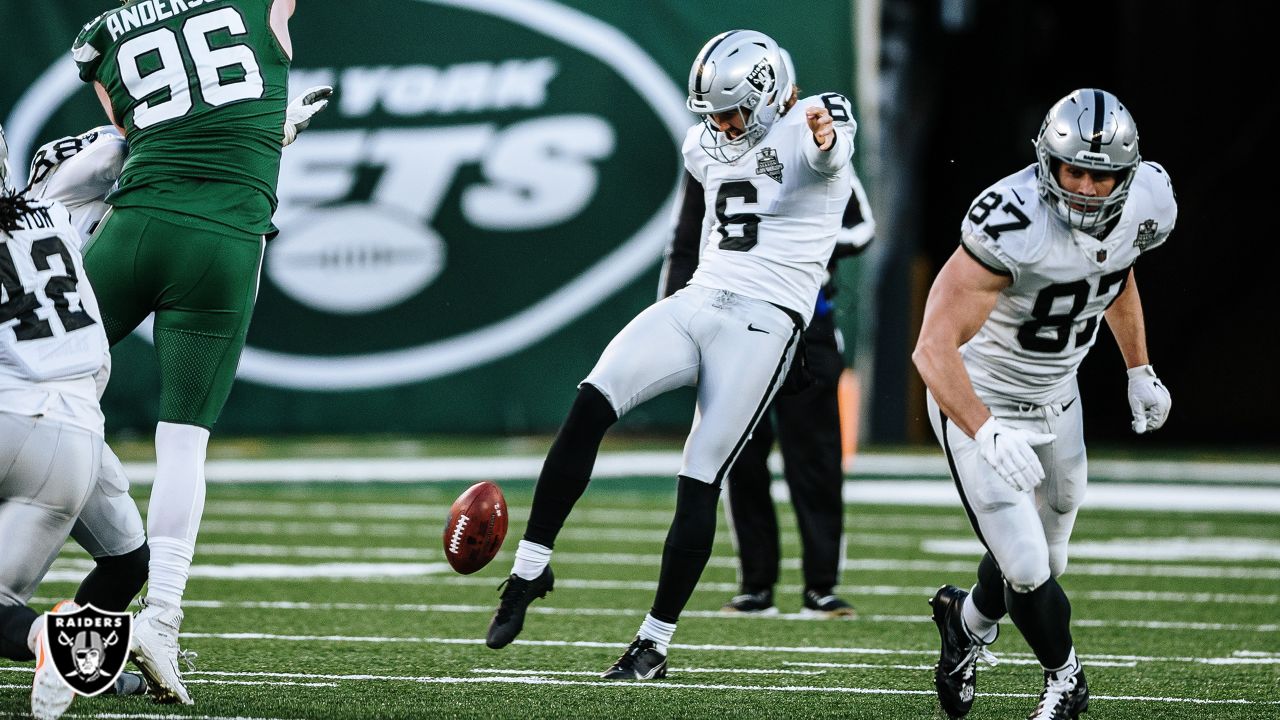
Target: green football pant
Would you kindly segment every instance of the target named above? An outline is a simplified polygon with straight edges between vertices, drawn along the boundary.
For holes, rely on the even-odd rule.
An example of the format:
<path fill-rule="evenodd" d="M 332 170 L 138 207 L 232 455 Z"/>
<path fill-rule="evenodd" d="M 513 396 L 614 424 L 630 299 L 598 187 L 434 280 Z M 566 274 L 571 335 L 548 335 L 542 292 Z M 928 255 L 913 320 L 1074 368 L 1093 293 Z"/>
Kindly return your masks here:
<path fill-rule="evenodd" d="M 154 341 L 161 374 L 160 422 L 193 424 L 212 429 L 231 390 L 255 302 L 265 242 L 263 237 L 201 222 L 189 217 L 163 211 L 128 207 L 111 209 L 84 251 L 84 267 L 97 297 L 108 339 L 112 347 L 131 332 L 151 313 L 155 312 Z"/>

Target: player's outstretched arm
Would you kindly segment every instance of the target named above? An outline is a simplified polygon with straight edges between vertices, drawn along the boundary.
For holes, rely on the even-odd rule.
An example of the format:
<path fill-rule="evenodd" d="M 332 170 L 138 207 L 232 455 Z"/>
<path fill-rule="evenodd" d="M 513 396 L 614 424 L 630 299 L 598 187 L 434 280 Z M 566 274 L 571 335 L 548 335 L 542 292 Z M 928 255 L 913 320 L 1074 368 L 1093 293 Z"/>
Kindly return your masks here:
<path fill-rule="evenodd" d="M 1171 406 L 1171 396 L 1151 367 L 1146 344 L 1144 315 L 1134 273 L 1131 269 L 1124 289 L 1113 304 L 1105 313 L 1106 322 L 1116 340 L 1128 369 L 1128 398 L 1133 418 L 1132 429 L 1139 434 L 1159 429 L 1167 419 Z"/>
<path fill-rule="evenodd" d="M 313 118 L 327 107 L 334 91 L 331 86 L 312 86 L 288 104 L 283 130 L 282 146 L 289 146 L 302 131 L 306 129 Z"/>

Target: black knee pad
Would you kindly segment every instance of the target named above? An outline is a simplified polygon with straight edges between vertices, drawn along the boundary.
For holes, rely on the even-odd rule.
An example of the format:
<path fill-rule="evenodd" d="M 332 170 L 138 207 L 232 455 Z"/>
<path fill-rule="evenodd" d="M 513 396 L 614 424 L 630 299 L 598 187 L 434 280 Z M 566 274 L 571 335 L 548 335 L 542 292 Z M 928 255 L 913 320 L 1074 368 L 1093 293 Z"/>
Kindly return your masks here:
<path fill-rule="evenodd" d="M 618 417 L 611 404 L 598 388 L 588 383 L 583 383 L 570 410 L 566 424 L 571 421 L 586 421 L 590 424 L 597 426 L 601 425 L 610 426 L 617 421 Z"/>
<path fill-rule="evenodd" d="M 710 550 L 714 542 L 717 518 L 716 511 L 720 493 L 720 483 L 710 484 L 680 475 L 678 480 L 676 512 L 667 541 L 667 545 L 687 550 Z"/>
<path fill-rule="evenodd" d="M 139 548 L 121 555 L 95 558 L 95 568 L 84 578 L 74 600 L 81 605 L 91 604 L 101 610 L 123 612 L 140 592 L 147 581 L 150 555 L 148 544 L 144 541 Z"/>

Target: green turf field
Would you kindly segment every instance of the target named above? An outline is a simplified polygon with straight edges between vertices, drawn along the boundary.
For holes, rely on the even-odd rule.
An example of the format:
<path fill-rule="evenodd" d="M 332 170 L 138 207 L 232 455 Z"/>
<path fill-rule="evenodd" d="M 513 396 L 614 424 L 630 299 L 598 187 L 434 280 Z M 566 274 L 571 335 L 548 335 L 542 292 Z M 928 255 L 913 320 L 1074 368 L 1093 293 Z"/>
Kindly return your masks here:
<path fill-rule="evenodd" d="M 736 589 L 732 546 L 722 520 L 715 555 L 676 633 L 666 682 L 610 683 L 597 679 L 633 636 L 652 599 L 660 552 L 674 502 L 672 480 L 598 479 L 580 503 L 555 549 L 556 591 L 534 604 L 521 640 L 498 652 L 484 647 L 482 638 L 528 512 L 531 482 L 502 482 L 514 514 L 506 545 L 496 561 L 474 576 L 458 576 L 444 564 L 440 538 L 447 506 L 469 483 L 377 484 L 210 484 L 183 632 L 183 646 L 198 653 L 197 670 L 188 675 L 195 707 L 158 706 L 143 698 L 77 698 L 67 717 L 350 718 L 574 717 L 579 718 L 940 718 L 931 684 L 938 639 L 925 601 L 942 582 L 970 586 L 979 549 L 960 508 L 850 505 L 847 512 L 848 564 L 840 590 L 860 611 L 855 620 L 822 620 L 799 617 L 798 540 L 789 506 L 780 506 L 785 532 L 781 615 L 765 618 L 722 615 L 717 609 Z M 1062 582 L 1073 601 L 1074 632 L 1092 692 L 1089 720 L 1168 718 L 1280 718 L 1280 518 L 1270 514 L 1215 514 L 1085 509 L 1074 537 L 1078 553 Z M 994 649 L 1001 664 L 981 670 L 973 720 L 1025 717 L 1041 686 L 1039 669 L 1015 628 L 1006 623 Z M 73 544 L 66 548 L 33 602 L 40 610 L 71 594 L 90 563 Z M 0 661 L 0 717 L 24 715 L 31 680 L 31 667 Z"/>

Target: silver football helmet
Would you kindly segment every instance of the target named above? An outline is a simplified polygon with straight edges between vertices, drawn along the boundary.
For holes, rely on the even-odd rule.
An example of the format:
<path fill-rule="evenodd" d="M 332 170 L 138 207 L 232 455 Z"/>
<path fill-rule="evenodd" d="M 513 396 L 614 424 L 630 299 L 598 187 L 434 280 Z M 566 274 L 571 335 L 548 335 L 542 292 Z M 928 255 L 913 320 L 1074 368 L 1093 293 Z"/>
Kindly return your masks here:
<path fill-rule="evenodd" d="M 9 152 L 2 125 L 0 127 L 0 194 L 8 195 L 13 193 L 15 189 L 8 159 Z"/>
<path fill-rule="evenodd" d="M 1136 124 L 1129 112 L 1112 93 L 1098 89 L 1079 89 L 1061 99 L 1050 109 L 1034 142 L 1038 160 L 1038 182 L 1040 194 L 1056 213 L 1072 226 L 1086 232 L 1097 232 L 1121 213 L 1140 160 Z M 1060 162 L 1086 169 L 1116 173 L 1117 181 L 1111 193 L 1103 198 L 1069 192 L 1058 184 L 1056 171 Z"/>
<path fill-rule="evenodd" d="M 703 117 L 704 128 L 700 144 L 711 157 L 721 162 L 729 163 L 743 156 L 764 137 L 782 112 L 791 94 L 792 82 L 789 70 L 775 41 L 764 33 L 748 30 L 732 30 L 716 36 L 705 44 L 692 65 L 688 82 L 687 109 Z M 722 131 L 711 115 L 734 111 L 741 117 L 744 132 L 732 139 Z"/>

